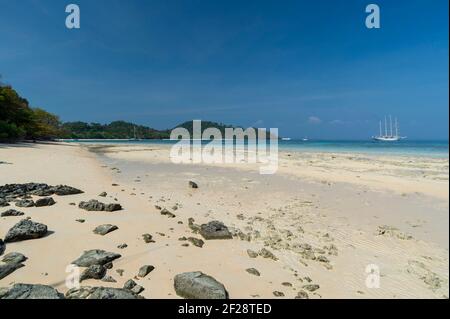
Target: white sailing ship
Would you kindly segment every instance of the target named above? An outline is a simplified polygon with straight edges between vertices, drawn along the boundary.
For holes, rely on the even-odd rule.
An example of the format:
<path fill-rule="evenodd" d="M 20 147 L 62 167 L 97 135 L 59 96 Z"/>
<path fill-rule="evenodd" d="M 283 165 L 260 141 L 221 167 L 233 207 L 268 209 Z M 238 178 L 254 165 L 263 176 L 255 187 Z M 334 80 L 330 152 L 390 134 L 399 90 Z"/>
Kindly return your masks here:
<path fill-rule="evenodd" d="M 383 132 L 382 121 L 379 122 L 379 135 L 377 136 L 373 136 L 373 140 L 377 141 L 390 142 L 398 141 L 407 137 L 401 137 L 399 134 L 399 125 L 396 117 L 393 126 L 392 117 L 390 114 L 389 119 L 389 127 L 390 128 L 388 131 L 388 124 L 387 117 L 385 117 L 384 124 L 384 135 Z"/>

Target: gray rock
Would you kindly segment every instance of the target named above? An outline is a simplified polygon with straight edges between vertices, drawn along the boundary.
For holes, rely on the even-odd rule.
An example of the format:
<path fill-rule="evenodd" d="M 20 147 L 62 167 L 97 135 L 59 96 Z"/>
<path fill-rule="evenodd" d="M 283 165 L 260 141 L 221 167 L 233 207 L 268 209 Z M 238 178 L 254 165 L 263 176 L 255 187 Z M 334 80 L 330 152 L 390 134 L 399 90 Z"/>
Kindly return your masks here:
<path fill-rule="evenodd" d="M 6 246 L 2 239 L 0 239 L 0 256 L 3 255 L 4 252 L 6 248 Z"/>
<path fill-rule="evenodd" d="M 14 263 L 16 264 L 21 263 L 27 260 L 27 257 L 24 255 L 20 253 L 16 252 L 12 252 L 3 256 L 2 261 L 5 263 Z"/>
<path fill-rule="evenodd" d="M 319 289 L 320 287 L 319 285 L 315 284 L 310 284 L 308 285 L 304 285 L 303 288 L 311 292 L 313 292 Z"/>
<path fill-rule="evenodd" d="M 107 193 L 105 192 L 100 193 L 98 196 L 101 197 L 106 197 L 107 195 Z"/>
<path fill-rule="evenodd" d="M 218 221 L 212 221 L 206 224 L 201 224 L 199 233 L 207 240 L 222 239 L 232 239 L 232 235 L 230 231 L 228 229 L 222 222 Z"/>
<path fill-rule="evenodd" d="M 106 275 L 101 279 L 101 281 L 106 282 L 113 283 L 117 282 L 112 276 Z"/>
<path fill-rule="evenodd" d="M 77 219 L 74 221 L 81 223 L 85 223 L 85 219 Z"/>
<path fill-rule="evenodd" d="M 203 272 L 188 272 L 179 274 L 175 276 L 174 281 L 174 287 L 176 292 L 178 296 L 188 299 L 228 299 L 228 293 L 223 285 L 212 277 L 202 273 Z"/>
<path fill-rule="evenodd" d="M 155 269 L 155 267 L 151 265 L 144 265 L 139 269 L 138 276 L 142 278 L 143 278 L 149 274 L 149 273 Z"/>
<path fill-rule="evenodd" d="M 309 299 L 309 297 L 308 293 L 303 290 L 301 290 L 296 294 L 298 295 L 294 298 L 297 299 Z"/>
<path fill-rule="evenodd" d="M 96 234 L 101 235 L 103 235 L 102 236 L 107 234 L 113 231 L 118 229 L 118 227 L 114 225 L 109 224 L 106 224 L 98 226 L 92 231 Z"/>
<path fill-rule="evenodd" d="M 190 182 L 188 183 L 190 188 L 197 189 L 198 188 L 198 184 L 192 181 L 188 181 Z"/>
<path fill-rule="evenodd" d="M 204 244 L 204 241 L 200 239 L 192 237 L 190 237 L 186 239 L 194 245 L 194 246 L 202 248 Z"/>
<path fill-rule="evenodd" d="M 260 274 L 258 270 L 254 268 L 249 268 L 245 270 L 250 274 L 257 276 L 260 276 Z"/>
<path fill-rule="evenodd" d="M 18 283 L 9 288 L 0 288 L 0 299 L 64 299 L 64 295 L 60 293 L 55 289 L 49 286 L 41 285 L 24 284 Z"/>
<path fill-rule="evenodd" d="M 258 257 L 258 253 L 252 250 L 248 249 L 247 248 L 247 253 L 250 258 L 254 258 Z"/>
<path fill-rule="evenodd" d="M 34 207 L 35 205 L 34 201 L 33 200 L 23 199 L 21 200 L 19 200 L 14 204 L 18 207 L 26 207 L 24 208 Z"/>
<path fill-rule="evenodd" d="M 23 212 L 15 210 L 16 209 L 10 209 L 4 212 L 2 212 L 0 216 L 3 217 L 19 216 L 23 216 L 24 214 Z"/>
<path fill-rule="evenodd" d="M 286 295 L 282 292 L 278 291 L 273 291 L 273 295 L 276 297 L 283 297 Z"/>
<path fill-rule="evenodd" d="M 104 265 L 112 261 L 121 257 L 121 255 L 116 253 L 108 252 L 101 250 L 93 249 L 95 250 L 92 250 L 84 251 L 82 255 L 79 258 L 72 262 L 72 264 L 82 267 L 88 267 L 92 265 Z"/>
<path fill-rule="evenodd" d="M 53 192 L 53 193 L 59 196 L 73 195 L 77 194 L 81 194 L 84 192 L 74 187 L 73 187 L 65 185 L 58 185 L 51 188 Z"/>
<path fill-rule="evenodd" d="M 272 252 L 265 248 L 263 248 L 259 251 L 259 255 L 263 257 L 264 258 L 269 258 L 274 260 L 278 260 L 278 259 Z"/>
<path fill-rule="evenodd" d="M 122 249 L 124 249 L 128 247 L 129 246 L 125 243 L 123 244 L 121 244 L 117 246 L 117 248 Z"/>
<path fill-rule="evenodd" d="M 73 288 L 68 291 L 65 296 L 68 299 L 142 299 L 143 297 L 137 295 L 130 290 L 126 289 L 115 288 L 103 287 L 92 287 L 84 286 L 86 287 Z"/>
<path fill-rule="evenodd" d="M 87 202 L 83 201 L 79 203 L 79 208 L 89 211 L 109 211 L 109 212 L 121 210 L 122 209 L 121 205 L 117 203 L 105 204 L 94 199 Z"/>
<path fill-rule="evenodd" d="M 131 290 L 132 292 L 136 294 L 140 294 L 141 292 L 145 290 L 144 287 L 143 287 L 139 285 L 135 285 Z"/>
<path fill-rule="evenodd" d="M 0 207 L 6 207 L 10 205 L 7 201 L 1 198 L 0 199 Z"/>
<path fill-rule="evenodd" d="M 20 263 L 7 263 L 5 264 L 0 264 L 0 280 L 4 278 L 16 270 L 22 267 L 24 267 L 24 265 Z"/>
<path fill-rule="evenodd" d="M 123 289 L 131 290 L 132 289 L 137 285 L 135 281 L 132 279 L 130 279 L 126 281 L 123 287 Z"/>
<path fill-rule="evenodd" d="M 89 279 L 101 279 L 105 276 L 106 272 L 106 268 L 102 265 L 92 265 L 83 271 L 83 272 L 80 277 L 80 282 Z"/>
<path fill-rule="evenodd" d="M 14 242 L 31 239 L 35 239 L 40 238 L 46 235 L 48 231 L 46 225 L 39 223 L 34 222 L 28 219 L 23 219 L 18 223 L 11 228 L 6 235 L 4 240 L 6 243 L 10 242 Z"/>
<path fill-rule="evenodd" d="M 170 218 L 175 218 L 176 216 L 176 215 L 172 213 L 168 210 L 165 208 L 160 211 L 161 215 L 164 215 Z"/>
<path fill-rule="evenodd" d="M 152 235 L 147 233 L 148 234 L 143 234 L 142 236 L 145 243 L 152 243 L 156 242 L 152 239 Z"/>
<path fill-rule="evenodd" d="M 36 207 L 51 206 L 55 204 L 56 203 L 52 197 L 44 197 L 46 198 L 41 198 L 37 200 L 36 199 L 35 205 Z"/>

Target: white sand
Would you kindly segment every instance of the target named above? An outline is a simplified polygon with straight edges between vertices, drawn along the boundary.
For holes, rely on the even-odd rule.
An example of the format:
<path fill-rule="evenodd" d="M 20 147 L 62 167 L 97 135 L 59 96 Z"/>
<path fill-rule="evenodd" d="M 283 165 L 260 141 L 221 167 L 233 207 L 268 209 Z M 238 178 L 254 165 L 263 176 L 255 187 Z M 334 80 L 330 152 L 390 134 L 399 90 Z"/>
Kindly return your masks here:
<path fill-rule="evenodd" d="M 448 296 L 448 251 L 449 229 L 448 198 L 448 159 L 386 157 L 348 154 L 282 153 L 278 174 L 263 176 L 251 165 L 212 166 L 208 165 L 170 164 L 167 146 L 123 146 L 104 149 L 106 155 L 98 155 L 74 144 L 44 145 L 30 145 L 0 146 L 0 160 L 13 164 L 0 164 L 0 184 L 34 182 L 69 185 L 85 190 L 84 194 L 54 198 L 58 203 L 50 207 L 20 209 L 34 220 L 45 223 L 53 233 L 44 238 L 8 244 L 6 253 L 16 251 L 27 255 L 26 265 L 0 281 L 0 286 L 6 286 L 14 282 L 50 284 L 65 293 L 65 267 L 85 250 L 97 248 L 122 254 L 108 274 L 117 279 L 117 284 L 88 280 L 81 284 L 121 287 L 125 281 L 135 276 L 142 265 L 151 264 L 157 268 L 145 278 L 137 281 L 146 290 L 141 294 L 147 298 L 174 298 L 173 277 L 180 272 L 200 270 L 214 277 L 225 285 L 231 298 L 273 297 L 273 291 L 282 291 L 286 298 L 293 298 L 306 282 L 299 280 L 306 276 L 321 287 L 310 298 L 444 298 Z M 191 233 L 186 222 L 192 216 L 199 224 L 216 219 L 253 236 L 251 241 L 240 240 L 206 241 L 203 247 L 182 247 L 178 237 L 202 237 Z M 68 204 L 94 198 L 106 202 L 114 202 L 115 197 L 124 208 L 123 212 L 87 212 Z M 330 263 L 309 260 L 300 248 L 302 244 L 310 244 L 318 257 L 323 247 L 333 244 L 337 249 L 337 256 L 325 254 Z M 376 264 L 381 271 L 380 288 L 367 288 L 365 268 L 370 264 Z M 265 246 L 278 257 L 278 261 L 258 257 L 254 259 L 248 257 L 246 249 L 258 250 Z M 120 228 L 104 237 L 91 233 L 96 226 L 108 223 L 116 225 Z M 23 217 L 0 218 L 0 238 L 18 221 Z M 170 208 L 178 203 L 177 218 L 170 219 L 161 215 L 154 205 Z M 399 230 L 392 237 L 376 235 L 379 225 L 393 226 Z M 151 233 L 157 243 L 146 244 L 140 236 L 145 233 Z M 254 267 L 261 273 L 260 278 L 249 274 L 244 269 Z M 195 180 L 200 186 L 196 191 L 187 187 L 188 180 Z M 400 239 L 402 233 L 411 235 L 413 239 Z M 103 191 L 108 193 L 107 199 L 96 196 Z M 116 247 L 124 242 L 129 246 L 122 250 Z M 124 269 L 123 278 L 116 273 L 116 269 Z M 87 220 L 83 224 L 76 222 L 79 217 Z M 291 283 L 292 287 L 283 286 L 283 282 Z"/>

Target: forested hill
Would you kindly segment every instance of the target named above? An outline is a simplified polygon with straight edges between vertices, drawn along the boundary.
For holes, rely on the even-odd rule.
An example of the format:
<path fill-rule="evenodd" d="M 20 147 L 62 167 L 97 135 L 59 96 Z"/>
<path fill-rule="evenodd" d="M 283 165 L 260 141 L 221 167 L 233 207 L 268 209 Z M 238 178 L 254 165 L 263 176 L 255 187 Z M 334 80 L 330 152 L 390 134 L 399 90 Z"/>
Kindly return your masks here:
<path fill-rule="evenodd" d="M 160 131 L 152 128 L 123 121 L 115 121 L 108 124 L 77 122 L 66 122 L 61 125 L 63 138 L 82 139 L 128 139 L 132 138 L 147 139 L 162 139 L 169 138 L 170 132 L 167 130 Z"/>

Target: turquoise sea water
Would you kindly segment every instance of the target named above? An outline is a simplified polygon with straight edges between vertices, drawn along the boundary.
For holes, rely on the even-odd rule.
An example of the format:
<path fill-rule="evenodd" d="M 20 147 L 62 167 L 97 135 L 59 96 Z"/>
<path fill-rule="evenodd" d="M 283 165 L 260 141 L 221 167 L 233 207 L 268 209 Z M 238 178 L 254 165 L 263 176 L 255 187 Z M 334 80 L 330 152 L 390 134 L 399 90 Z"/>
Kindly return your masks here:
<path fill-rule="evenodd" d="M 279 149 L 282 150 L 310 152 L 332 152 L 355 153 L 390 155 L 419 156 L 426 156 L 442 158 L 449 158 L 449 141 L 423 141 L 403 140 L 396 142 L 380 142 L 368 140 L 362 141 L 344 141 L 322 140 L 312 140 L 308 141 L 296 140 L 285 141 L 279 140 Z M 162 144 L 170 145 L 176 143 L 175 141 L 165 140 L 69 140 L 65 142 L 71 142 L 87 144 L 135 144 L 139 145 Z M 209 141 L 202 141 L 203 145 L 209 143 Z"/>

